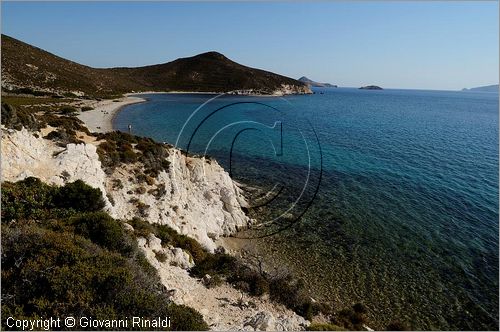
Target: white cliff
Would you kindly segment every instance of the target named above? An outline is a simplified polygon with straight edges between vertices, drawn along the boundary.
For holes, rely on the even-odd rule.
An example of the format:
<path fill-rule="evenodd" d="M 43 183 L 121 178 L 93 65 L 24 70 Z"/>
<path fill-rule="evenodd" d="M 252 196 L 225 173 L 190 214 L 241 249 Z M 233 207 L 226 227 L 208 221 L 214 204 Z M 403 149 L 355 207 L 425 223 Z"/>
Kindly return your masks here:
<path fill-rule="evenodd" d="M 46 183 L 60 185 L 80 179 L 93 187 L 101 189 L 107 204 L 107 212 L 113 217 L 119 219 L 131 219 L 139 214 L 144 219 L 152 223 L 166 224 L 182 234 L 193 237 L 211 252 L 215 249 L 214 240 L 221 236 L 227 236 L 237 231 L 238 228 L 248 226 L 251 220 L 242 212 L 241 205 L 245 203 L 239 189 L 233 182 L 226 171 L 213 160 L 198 158 L 186 157 L 177 150 L 172 148 L 170 154 L 172 161 L 168 172 L 162 171 L 151 186 L 146 183 L 138 183 L 132 168 L 138 166 L 124 164 L 114 170 L 112 176 L 107 176 L 103 170 L 94 144 L 69 144 L 64 148 L 59 147 L 52 141 L 41 138 L 42 134 L 23 129 L 19 131 L 13 130 L 3 130 L 1 151 L 2 159 L 2 181 L 18 181 L 30 176 L 36 176 Z M 164 194 L 156 197 L 151 191 L 164 186 Z M 114 180 L 118 180 L 123 184 L 119 187 L 116 186 Z M 138 212 L 138 205 L 143 209 Z"/>

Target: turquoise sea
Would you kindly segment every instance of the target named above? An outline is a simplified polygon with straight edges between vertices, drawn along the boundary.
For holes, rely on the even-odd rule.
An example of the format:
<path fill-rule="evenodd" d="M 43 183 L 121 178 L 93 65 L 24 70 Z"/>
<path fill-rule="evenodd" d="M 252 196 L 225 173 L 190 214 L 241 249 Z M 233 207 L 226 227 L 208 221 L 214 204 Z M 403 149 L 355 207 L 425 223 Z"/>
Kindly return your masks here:
<path fill-rule="evenodd" d="M 202 94 L 152 94 L 146 96 L 148 102 L 126 106 L 114 119 L 114 127 L 125 132 L 131 123 L 133 133 L 173 144 L 192 153 L 213 155 L 238 181 L 263 189 L 255 198 L 254 211 L 259 213 L 266 226 L 251 234 L 263 252 L 273 261 L 307 280 L 313 297 L 332 302 L 339 308 L 361 302 L 368 306 L 370 319 L 378 329 L 394 319 L 405 322 L 415 329 L 498 329 L 499 205 L 498 94 L 467 92 L 404 90 L 371 91 L 345 88 L 317 89 L 313 95 L 274 97 L 219 96 Z"/>

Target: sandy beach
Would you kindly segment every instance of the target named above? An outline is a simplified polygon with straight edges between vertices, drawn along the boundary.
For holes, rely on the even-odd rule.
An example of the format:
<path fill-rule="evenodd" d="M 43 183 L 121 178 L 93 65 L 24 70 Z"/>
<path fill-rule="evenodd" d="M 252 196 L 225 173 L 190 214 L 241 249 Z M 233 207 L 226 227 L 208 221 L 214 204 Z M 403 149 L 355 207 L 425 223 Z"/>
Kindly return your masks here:
<path fill-rule="evenodd" d="M 134 96 L 125 95 L 124 97 L 112 100 L 90 101 L 84 105 L 94 108 L 93 110 L 82 112 L 78 115 L 78 118 L 83 121 L 90 131 L 100 133 L 109 132 L 113 130 L 112 123 L 113 118 L 122 107 L 131 104 L 143 102 L 145 101 L 145 99 Z"/>

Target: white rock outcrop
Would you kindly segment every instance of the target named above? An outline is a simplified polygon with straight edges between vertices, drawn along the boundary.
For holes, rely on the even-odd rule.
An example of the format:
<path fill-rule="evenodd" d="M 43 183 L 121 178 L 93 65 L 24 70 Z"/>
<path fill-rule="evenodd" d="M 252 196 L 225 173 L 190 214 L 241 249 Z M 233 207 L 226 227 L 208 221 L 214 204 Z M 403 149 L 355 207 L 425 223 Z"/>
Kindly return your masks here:
<path fill-rule="evenodd" d="M 19 131 L 3 129 L 1 152 L 2 158 L 2 181 L 17 181 L 33 175 L 47 183 L 59 185 L 80 179 L 103 192 L 109 214 L 118 219 L 131 219 L 139 214 L 146 220 L 152 223 L 166 224 L 181 233 L 193 237 L 209 250 L 213 251 L 216 246 L 214 242 L 218 237 L 233 234 L 238 228 L 248 226 L 250 221 L 240 207 L 246 203 L 238 188 L 233 182 L 226 171 L 215 161 L 202 158 L 185 157 L 179 150 L 170 148 L 171 165 L 168 171 L 162 171 L 152 184 L 139 183 L 133 169 L 141 165 L 124 165 L 115 169 L 112 175 L 107 176 L 101 166 L 95 144 L 69 144 L 64 148 L 58 147 L 54 142 L 42 138 L 40 133 L 33 133 L 25 129 Z M 163 194 L 159 195 L 153 192 L 160 188 Z M 116 188 L 115 181 L 119 181 L 123 184 Z"/>
<path fill-rule="evenodd" d="M 144 219 L 153 223 L 166 224 L 180 233 L 191 236 L 211 252 L 216 248 L 215 241 L 219 236 L 227 236 L 236 232 L 239 228 L 248 226 L 251 222 L 241 209 L 241 204 L 246 204 L 240 190 L 233 182 L 226 171 L 215 161 L 202 158 L 187 157 L 178 150 L 170 148 L 170 159 L 171 163 L 168 172 L 162 171 L 156 179 L 154 184 L 138 183 L 135 176 L 128 168 L 117 168 L 106 180 L 106 187 L 113 199 L 114 205 L 110 211 L 112 216 L 119 219 L 130 219 L 138 214 L 137 202 L 143 207 L 141 213 Z M 122 188 L 113 188 L 118 179 L 122 183 Z M 163 193 L 160 197 L 155 192 L 160 187 Z M 131 201 L 138 200 L 134 206 Z M 133 165 L 129 168 L 137 167 Z"/>
<path fill-rule="evenodd" d="M 1 150 L 2 162 L 2 181 L 18 181 L 30 176 L 34 176 L 49 184 L 62 185 L 66 182 L 70 182 L 80 179 L 84 181 L 92 187 L 99 188 L 105 193 L 105 174 L 102 168 L 94 145 L 88 144 L 69 144 L 64 148 L 58 147 L 54 142 L 41 138 L 41 133 L 33 133 L 23 128 L 21 131 L 3 129 Z"/>

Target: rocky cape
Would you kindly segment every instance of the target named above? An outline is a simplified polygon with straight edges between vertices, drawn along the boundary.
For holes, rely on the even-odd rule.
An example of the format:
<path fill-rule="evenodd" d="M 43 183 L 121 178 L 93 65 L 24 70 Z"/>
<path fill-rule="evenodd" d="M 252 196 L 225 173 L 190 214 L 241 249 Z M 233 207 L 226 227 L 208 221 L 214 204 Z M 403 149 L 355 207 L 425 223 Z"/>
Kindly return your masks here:
<path fill-rule="evenodd" d="M 312 80 L 304 76 L 303 76 L 298 79 L 298 80 L 304 83 L 310 87 L 325 87 L 336 88 L 339 86 L 329 83 L 320 83 Z"/>
<path fill-rule="evenodd" d="M 94 68 L 70 61 L 3 34 L 1 39 L 2 83 L 2 90 L 9 91 L 29 90 L 36 93 L 58 94 L 75 96 L 98 97 L 109 97 L 131 92 L 153 91 L 166 92 L 173 91 L 226 93 L 276 95 L 313 93 L 307 85 L 294 79 L 270 72 L 241 65 L 216 52 L 209 52 L 161 64 L 130 68 Z"/>
<path fill-rule="evenodd" d="M 18 181 L 34 175 L 46 183 L 60 185 L 80 179 L 103 192 L 106 203 L 105 210 L 116 219 L 126 220 L 141 215 L 153 223 L 166 224 L 180 233 L 194 238 L 208 250 L 213 251 L 218 245 L 219 237 L 229 235 L 253 222 L 245 214 L 242 208 L 247 204 L 237 184 L 233 182 L 229 175 L 216 161 L 203 158 L 186 156 L 177 149 L 169 148 L 170 165 L 168 171 L 161 171 L 155 180 L 165 185 L 163 196 L 153 195 L 155 186 L 136 182 L 132 164 L 124 164 L 115 168 L 111 174 L 105 170 L 99 158 L 96 146 L 101 143 L 96 137 L 78 133 L 85 143 L 62 146 L 42 137 L 57 129 L 49 126 L 38 131 L 8 129 L 2 126 L 2 181 Z M 249 297 L 226 283 L 214 288 L 206 288 L 200 280 L 190 276 L 188 270 L 194 265 L 188 254 L 180 248 L 162 247 L 160 239 L 151 234 L 137 239 L 139 246 L 152 266 L 157 270 L 163 285 L 171 294 L 172 301 L 198 309 L 212 330 L 303 330 L 310 322 L 283 306 L 270 301 L 267 297 Z M 157 258 L 160 251 L 166 259 L 160 262 Z M 140 199 L 142 210 L 136 205 Z M 128 228 L 133 228 L 128 224 L 123 225 Z"/>

